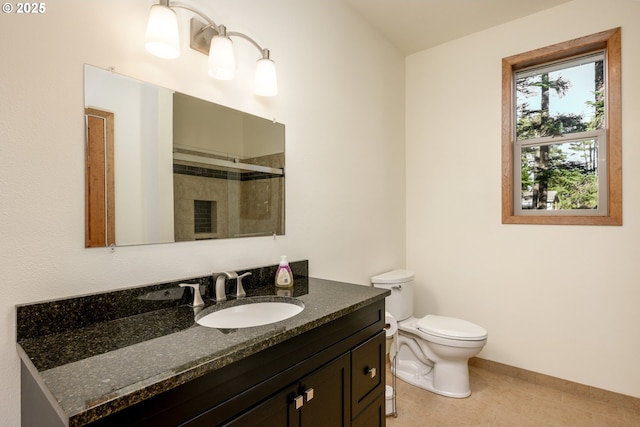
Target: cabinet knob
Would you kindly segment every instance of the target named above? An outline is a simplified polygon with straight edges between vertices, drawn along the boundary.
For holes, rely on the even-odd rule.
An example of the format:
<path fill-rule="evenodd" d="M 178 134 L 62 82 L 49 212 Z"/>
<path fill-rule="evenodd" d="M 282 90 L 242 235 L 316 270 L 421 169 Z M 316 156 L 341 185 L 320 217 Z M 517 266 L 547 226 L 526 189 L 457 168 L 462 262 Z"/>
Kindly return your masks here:
<path fill-rule="evenodd" d="M 376 368 L 368 368 L 365 373 L 367 375 L 373 378 L 376 376 L 377 372 Z"/>
<path fill-rule="evenodd" d="M 306 400 L 307 402 L 313 399 L 314 395 L 314 391 L 313 388 L 310 388 L 305 391 Z"/>
<path fill-rule="evenodd" d="M 304 397 L 301 395 L 294 397 L 294 406 L 296 410 L 301 408 L 304 404 Z"/>

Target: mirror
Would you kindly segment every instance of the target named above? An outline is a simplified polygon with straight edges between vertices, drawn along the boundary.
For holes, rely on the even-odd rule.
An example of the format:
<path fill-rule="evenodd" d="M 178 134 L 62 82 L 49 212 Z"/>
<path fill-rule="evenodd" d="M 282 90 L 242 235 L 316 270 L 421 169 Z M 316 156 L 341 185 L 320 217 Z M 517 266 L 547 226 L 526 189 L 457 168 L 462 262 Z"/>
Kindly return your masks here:
<path fill-rule="evenodd" d="M 284 146 L 285 125 L 85 64 L 85 135 L 86 139 L 85 206 L 85 247 L 118 246 L 284 234 Z"/>

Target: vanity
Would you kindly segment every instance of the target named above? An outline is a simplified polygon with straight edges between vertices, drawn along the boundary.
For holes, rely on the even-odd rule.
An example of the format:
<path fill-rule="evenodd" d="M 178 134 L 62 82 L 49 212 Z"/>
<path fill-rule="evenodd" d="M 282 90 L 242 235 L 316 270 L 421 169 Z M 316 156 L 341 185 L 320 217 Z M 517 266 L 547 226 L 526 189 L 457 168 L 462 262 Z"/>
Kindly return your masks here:
<path fill-rule="evenodd" d="M 236 271 L 230 277 L 251 273 L 242 280 L 246 296 L 236 299 L 236 279 L 227 280 L 224 292 L 210 275 L 16 307 L 17 347 L 21 360 L 22 425 L 39 427 L 122 426 L 364 426 L 385 426 L 385 361 L 384 306 L 387 290 L 308 277 L 308 261 L 290 262 L 294 277 L 294 288 L 275 288 L 274 281 L 277 265 Z M 246 237 L 284 235 L 285 125 L 242 112 L 85 64 L 86 204 L 85 247 L 93 248 Z M 202 317 L 250 304 L 260 319 L 272 314 L 256 309 L 259 303 L 279 312 L 284 306 L 304 308 L 287 319 L 267 323 L 263 321 L 249 327 L 220 323 L 203 325 Z M 192 307 L 198 289 L 206 305 Z M 139 179 L 150 175 L 158 179 Z"/>
<path fill-rule="evenodd" d="M 196 315 L 238 302 L 234 298 L 218 303 L 212 301 L 212 280 L 210 276 L 137 287 L 105 293 L 17 306 L 17 346 L 21 359 L 22 425 L 43 427 L 82 426 L 385 426 L 385 365 L 384 302 L 389 290 L 308 277 L 307 261 L 291 262 L 295 286 L 286 290 L 272 285 L 277 265 L 241 271 L 252 273 L 242 281 L 248 298 L 293 298 L 304 305 L 302 312 L 288 319 L 267 325 L 233 329 L 208 328 L 195 323 Z M 188 304 L 194 299 L 191 288 L 178 286 L 184 282 L 199 284 L 206 304 L 204 308 L 193 308 Z M 229 280 L 228 289 L 233 296 L 235 282 Z"/>

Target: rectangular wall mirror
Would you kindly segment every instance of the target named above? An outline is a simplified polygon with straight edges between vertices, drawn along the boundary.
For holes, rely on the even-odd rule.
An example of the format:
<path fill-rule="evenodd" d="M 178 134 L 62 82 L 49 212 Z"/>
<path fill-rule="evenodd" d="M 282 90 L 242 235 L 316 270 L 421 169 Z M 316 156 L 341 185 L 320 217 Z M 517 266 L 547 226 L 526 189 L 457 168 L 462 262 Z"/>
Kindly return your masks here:
<path fill-rule="evenodd" d="M 235 110 L 86 64 L 84 74 L 86 161 L 85 247 L 119 246 L 244 237 L 283 235 L 285 231 L 285 128 L 283 124 Z"/>

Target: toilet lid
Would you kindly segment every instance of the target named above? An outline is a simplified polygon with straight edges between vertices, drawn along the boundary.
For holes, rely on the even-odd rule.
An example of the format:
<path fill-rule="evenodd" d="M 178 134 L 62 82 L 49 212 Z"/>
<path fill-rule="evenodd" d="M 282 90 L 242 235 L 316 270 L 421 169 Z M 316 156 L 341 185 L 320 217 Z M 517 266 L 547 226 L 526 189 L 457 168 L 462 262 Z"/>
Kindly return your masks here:
<path fill-rule="evenodd" d="M 413 271 L 400 269 L 391 271 L 375 276 L 370 279 L 373 284 L 392 284 L 405 283 L 414 280 L 415 275 Z"/>
<path fill-rule="evenodd" d="M 487 331 L 483 328 L 470 322 L 460 319 L 449 317 L 433 315 L 428 315 L 418 321 L 417 324 L 418 329 L 430 334 L 441 337 L 462 340 L 481 340 L 487 338 Z"/>

